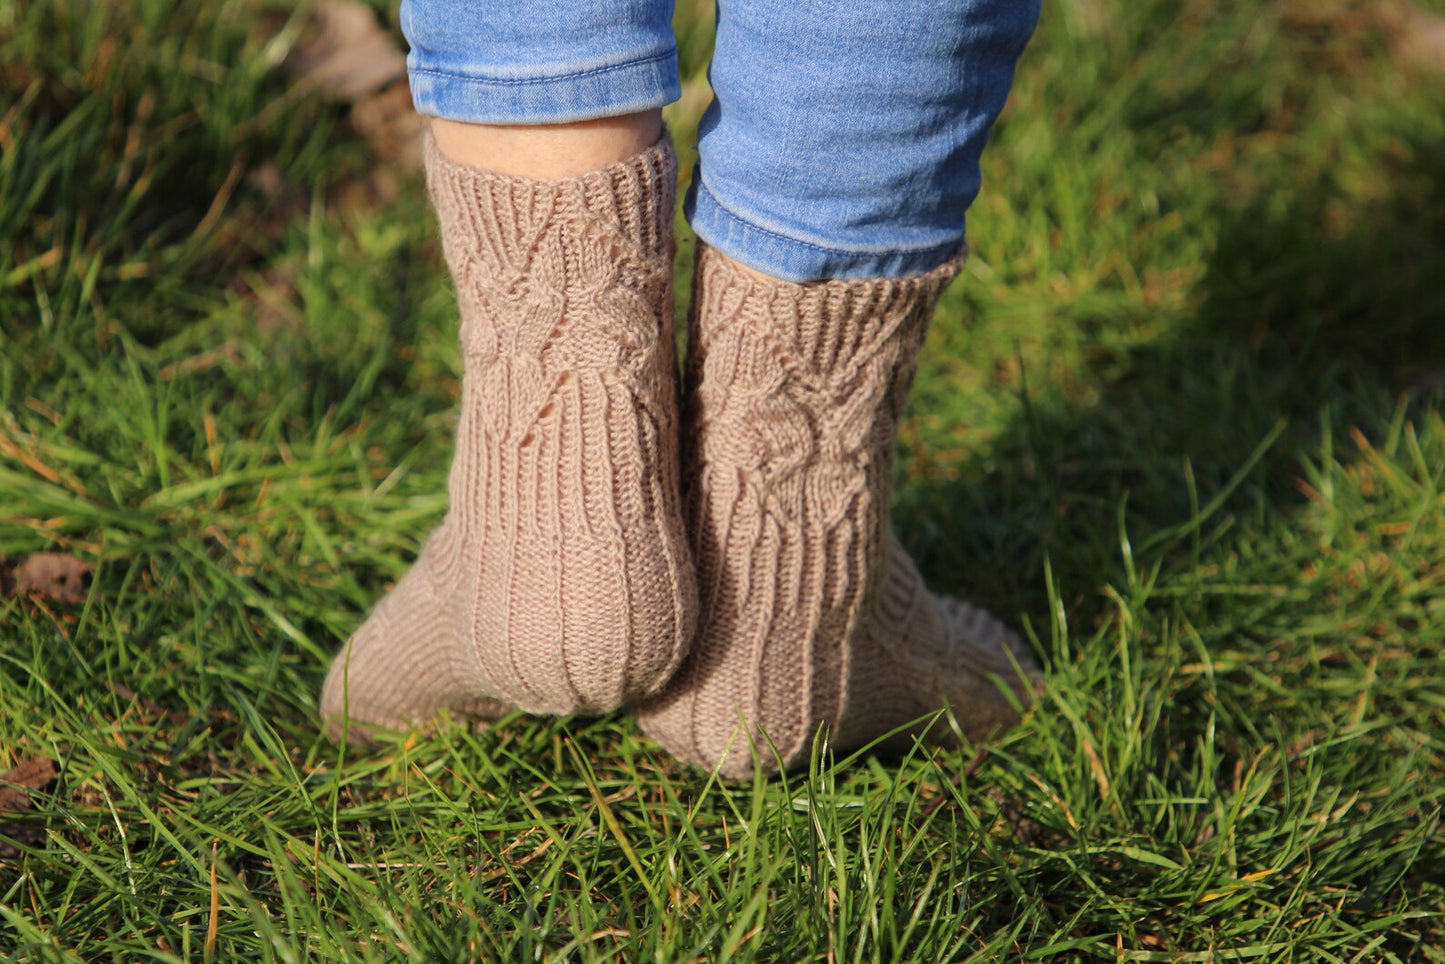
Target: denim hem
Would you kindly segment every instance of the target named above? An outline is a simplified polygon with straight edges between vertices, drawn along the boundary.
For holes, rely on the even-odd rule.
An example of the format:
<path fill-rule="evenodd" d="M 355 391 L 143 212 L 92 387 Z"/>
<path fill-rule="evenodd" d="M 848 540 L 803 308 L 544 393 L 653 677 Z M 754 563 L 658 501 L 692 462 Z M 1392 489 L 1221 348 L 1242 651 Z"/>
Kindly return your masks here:
<path fill-rule="evenodd" d="M 663 107 L 682 96 L 675 47 L 655 55 L 624 63 L 548 77 L 517 79 L 480 78 L 410 65 L 407 71 L 416 111 L 422 114 L 461 122 L 514 125 L 567 123 L 623 115 Z"/>
<path fill-rule="evenodd" d="M 724 207 L 701 181 L 700 172 L 696 172 L 684 204 L 686 217 L 694 232 L 701 240 L 734 260 L 778 279 L 797 283 L 831 279 L 870 279 L 907 276 L 926 273 L 958 254 L 965 242 L 963 237 L 926 248 L 882 251 L 838 249 L 788 237 L 750 222 Z"/>

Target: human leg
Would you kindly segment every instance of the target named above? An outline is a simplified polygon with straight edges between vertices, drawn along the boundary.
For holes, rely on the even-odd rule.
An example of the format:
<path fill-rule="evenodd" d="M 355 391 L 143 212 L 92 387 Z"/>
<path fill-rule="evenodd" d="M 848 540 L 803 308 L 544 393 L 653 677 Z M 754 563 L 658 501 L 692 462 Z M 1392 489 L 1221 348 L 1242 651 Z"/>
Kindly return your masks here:
<path fill-rule="evenodd" d="M 719 0 L 716 51 L 709 74 L 716 95 L 699 126 L 700 164 L 685 206 L 694 229 L 710 245 L 745 265 L 784 280 L 899 277 L 931 270 L 957 253 L 965 233 L 965 213 L 980 188 L 979 157 L 1011 85 L 1015 64 L 1037 21 L 1038 0 L 873 0 L 855 4 L 758 0 Z"/>
<path fill-rule="evenodd" d="M 448 513 L 411 570 L 379 604 L 336 659 L 322 692 L 321 712 L 332 734 L 366 739 L 374 728 L 396 729 L 419 723 L 444 707 L 493 716 L 510 708 L 557 713 L 604 711 L 657 689 L 672 674 L 691 636 L 694 608 L 691 558 L 682 533 L 677 481 L 676 398 L 670 295 L 675 160 L 657 111 L 676 91 L 670 32 L 623 31 L 607 49 L 572 50 L 562 30 L 554 52 L 537 45 L 546 29 L 530 37 L 528 76 L 508 65 L 513 25 L 536 21 L 537 8 L 411 0 L 402 15 L 414 48 L 408 63 L 419 109 L 443 117 L 426 150 L 428 180 L 460 305 L 464 371 Z M 669 22 L 640 0 L 620 19 L 643 25 Z M 554 18 L 591 16 L 593 4 L 544 4 Z"/>
<path fill-rule="evenodd" d="M 951 706 L 969 737 L 980 738 L 1014 716 L 1013 702 L 1027 697 L 1032 659 L 1018 639 L 980 609 L 930 593 L 892 534 L 887 517 L 896 431 L 934 302 L 961 264 L 964 211 L 977 189 L 977 158 L 1033 19 L 1020 22 L 1017 4 L 954 5 L 950 35 L 938 6 L 891 2 L 883 19 L 893 26 L 880 39 L 876 19 L 841 13 L 819 31 L 820 42 L 833 51 L 889 51 L 886 110 L 853 107 L 870 93 L 862 71 L 831 64 L 839 90 L 818 90 L 805 53 L 791 69 L 762 82 L 736 65 L 763 62 L 776 37 L 812 36 L 807 27 L 779 19 L 794 14 L 818 17 L 810 7 L 724 2 L 712 75 L 718 99 L 703 126 L 702 161 L 689 206 L 704 247 L 699 256 L 689 348 L 685 420 L 688 527 L 698 565 L 701 621 L 692 654 L 663 694 L 638 708 L 644 729 L 681 758 L 735 777 L 800 761 L 819 725 L 829 726 L 835 747 L 858 746 L 929 712 Z M 941 92 L 915 82 L 977 49 L 978 63 Z M 925 66 L 908 69 L 910 42 Z"/>
<path fill-rule="evenodd" d="M 431 122 L 431 132 L 442 154 L 455 161 L 490 173 L 536 180 L 554 180 L 581 176 L 636 156 L 659 141 L 663 132 L 660 108 L 626 115 L 560 124 L 530 125 L 487 125 L 436 118 Z"/>

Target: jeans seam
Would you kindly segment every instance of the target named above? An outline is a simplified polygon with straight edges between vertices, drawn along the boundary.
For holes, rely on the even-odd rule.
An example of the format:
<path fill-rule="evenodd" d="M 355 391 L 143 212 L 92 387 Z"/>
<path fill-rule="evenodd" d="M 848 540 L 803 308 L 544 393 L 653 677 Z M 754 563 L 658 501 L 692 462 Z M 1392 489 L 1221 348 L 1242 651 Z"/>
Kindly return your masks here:
<path fill-rule="evenodd" d="M 626 62 L 588 70 L 539 78 L 515 79 L 500 79 L 479 77 L 439 70 L 417 67 L 410 70 L 410 74 L 431 76 L 471 83 L 499 86 L 517 86 L 556 83 L 618 71 L 668 60 L 676 51 L 670 50 L 663 53 Z"/>

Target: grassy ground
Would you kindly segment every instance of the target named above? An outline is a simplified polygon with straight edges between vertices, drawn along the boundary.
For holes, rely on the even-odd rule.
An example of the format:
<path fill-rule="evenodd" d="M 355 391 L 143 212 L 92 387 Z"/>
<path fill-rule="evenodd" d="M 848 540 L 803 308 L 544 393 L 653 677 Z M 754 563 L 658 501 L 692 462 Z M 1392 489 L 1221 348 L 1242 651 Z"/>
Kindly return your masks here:
<path fill-rule="evenodd" d="M 1170 0 L 1052 2 L 986 161 L 986 189 L 970 218 L 976 257 L 941 309 L 904 434 L 895 517 L 936 585 L 969 593 L 1030 634 L 1049 671 L 1048 691 L 1026 721 L 987 752 L 832 760 L 763 785 L 725 786 L 673 763 L 626 719 L 508 720 L 482 736 L 451 729 L 361 757 L 318 736 L 313 701 L 327 661 L 440 515 L 459 371 L 451 303 L 421 186 L 412 174 L 381 178 L 343 110 L 295 88 L 277 68 L 300 16 L 257 0 L 11 1 L 0 13 L 0 549 L 12 556 L 49 548 L 101 561 L 88 603 L 0 600 L 0 773 L 25 756 L 51 759 L 59 770 L 25 815 L 0 815 L 0 958 L 29 961 L 255 960 L 1300 961 L 1445 960 L 1445 291 L 1445 84 L 1410 52 L 1406 8 L 1354 0 L 1225 4 Z M 673 121 L 685 133 L 702 101 L 708 18 L 686 1 L 679 11 L 690 90 Z"/>

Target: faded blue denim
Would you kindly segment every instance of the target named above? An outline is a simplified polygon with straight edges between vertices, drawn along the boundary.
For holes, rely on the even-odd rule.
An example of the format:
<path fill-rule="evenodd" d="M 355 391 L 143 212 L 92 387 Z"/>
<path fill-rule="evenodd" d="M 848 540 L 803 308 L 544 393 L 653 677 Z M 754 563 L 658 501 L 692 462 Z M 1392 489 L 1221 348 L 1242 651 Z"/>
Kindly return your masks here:
<path fill-rule="evenodd" d="M 718 0 L 717 44 L 709 73 L 715 96 L 699 127 L 699 165 L 684 207 L 696 234 L 727 255 L 766 273 L 789 280 L 897 276 L 928 271 L 956 253 L 965 238 L 965 212 L 980 190 L 979 156 L 1011 86 L 1015 64 L 1036 25 L 1040 0 Z M 408 61 L 413 96 L 421 113 L 462 121 L 501 124 L 557 123 L 636 112 L 669 104 L 680 96 L 671 0 L 403 0 L 402 25 L 412 48 Z"/>

